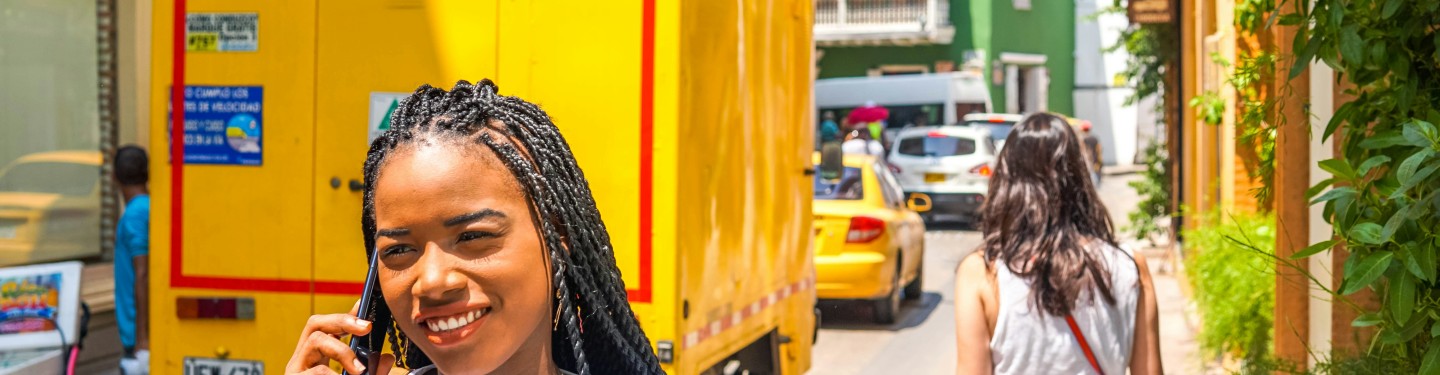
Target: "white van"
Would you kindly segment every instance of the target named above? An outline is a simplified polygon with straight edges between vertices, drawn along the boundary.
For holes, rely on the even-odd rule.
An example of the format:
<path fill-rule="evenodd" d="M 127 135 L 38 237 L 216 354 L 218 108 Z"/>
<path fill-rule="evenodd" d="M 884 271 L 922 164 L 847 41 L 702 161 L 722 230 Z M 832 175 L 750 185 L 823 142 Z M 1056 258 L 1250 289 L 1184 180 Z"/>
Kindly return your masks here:
<path fill-rule="evenodd" d="M 827 111 L 834 111 L 838 122 L 850 110 L 872 102 L 890 110 L 890 118 L 887 122 L 886 139 L 893 139 L 898 130 L 916 122 L 917 116 L 924 115 L 925 119 L 921 125 L 955 124 L 960 123 L 966 114 L 989 112 L 991 105 L 991 99 L 983 77 L 979 72 L 949 72 L 943 73 L 882 76 L 878 77 L 852 77 L 820 79 L 815 82 L 815 100 L 818 120 Z"/>

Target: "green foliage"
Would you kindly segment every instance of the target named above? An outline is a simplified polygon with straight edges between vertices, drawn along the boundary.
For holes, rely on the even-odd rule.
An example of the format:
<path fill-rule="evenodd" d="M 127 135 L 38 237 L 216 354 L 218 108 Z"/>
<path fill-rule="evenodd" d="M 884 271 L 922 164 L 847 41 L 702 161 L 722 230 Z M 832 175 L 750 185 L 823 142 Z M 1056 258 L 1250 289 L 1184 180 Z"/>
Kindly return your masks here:
<path fill-rule="evenodd" d="M 1286 119 L 1275 115 L 1273 120 L 1269 120 L 1271 112 L 1278 110 L 1278 101 L 1265 99 L 1260 90 L 1260 83 L 1275 79 L 1274 70 L 1278 58 L 1273 54 L 1266 51 L 1251 55 L 1241 55 L 1231 74 L 1225 81 L 1236 90 L 1239 110 L 1236 127 L 1237 132 L 1236 139 L 1237 147 L 1245 147 L 1254 152 L 1255 160 L 1249 167 L 1248 176 L 1261 182 L 1253 193 L 1262 208 L 1270 208 L 1273 197 L 1272 185 L 1275 172 L 1275 159 L 1274 148 L 1276 141 L 1276 128 L 1284 124 Z M 1268 0 L 1262 0 L 1254 6 L 1264 6 Z M 1231 67 L 1222 59 L 1217 61 L 1223 66 Z"/>
<path fill-rule="evenodd" d="M 1223 120 L 1223 116 L 1225 109 L 1225 103 L 1218 93 L 1211 91 L 1207 91 L 1191 99 L 1189 106 L 1196 109 L 1196 115 L 1209 125 L 1220 125 Z"/>
<path fill-rule="evenodd" d="M 1105 52 L 1124 50 L 1128 55 L 1126 65 L 1121 74 L 1135 90 L 1123 103 L 1127 106 L 1134 105 L 1142 99 L 1166 92 L 1165 67 L 1178 57 L 1178 45 L 1173 23 L 1132 25 L 1121 31 L 1118 42 L 1105 48 Z M 1154 142 L 1144 150 L 1144 163 L 1146 167 L 1142 174 L 1142 179 L 1128 183 L 1142 198 L 1135 210 L 1128 214 L 1129 226 L 1123 229 L 1139 240 L 1153 241 L 1152 236 L 1166 234 L 1168 229 L 1158 226 L 1157 221 L 1170 215 L 1171 200 L 1171 173 L 1168 169 L 1169 157 L 1166 145 L 1161 142 Z M 1123 13 L 1126 9 L 1121 0 L 1114 0 L 1111 6 L 1096 14 Z M 1156 112 L 1164 113 L 1163 101 L 1156 101 Z"/>
<path fill-rule="evenodd" d="M 1129 53 L 1125 66 L 1121 73 L 1135 90 L 1123 103 L 1127 106 L 1132 105 L 1147 97 L 1163 92 L 1165 84 L 1165 65 L 1177 56 L 1174 30 L 1167 24 L 1145 24 L 1130 27 L 1121 31 L 1119 43 L 1106 48 L 1106 52 L 1123 49 Z"/>
<path fill-rule="evenodd" d="M 1273 325 L 1275 265 L 1274 253 L 1275 241 L 1274 217 L 1264 214 L 1246 213 L 1221 216 L 1216 210 L 1201 215 L 1198 229 L 1184 231 L 1185 245 L 1188 254 L 1186 267 L 1187 275 L 1194 289 L 1194 297 L 1204 321 L 1198 340 L 1201 347 L 1209 356 L 1234 355 L 1248 363 L 1259 365 L 1270 355 Z"/>
<path fill-rule="evenodd" d="M 1440 176 L 1435 173 L 1440 167 L 1440 133 L 1434 124 L 1440 123 L 1440 65 L 1440 36 L 1435 25 L 1440 18 L 1440 0 L 1319 0 L 1294 2 L 1292 14 L 1282 17 L 1281 23 L 1301 26 L 1293 42 L 1297 60 L 1289 75 L 1294 78 L 1313 60 L 1323 61 L 1356 86 L 1346 91 L 1355 99 L 1338 107 L 1321 136 L 1323 140 L 1338 136 L 1339 158 L 1320 162 L 1320 166 L 1336 176 L 1311 188 L 1316 193 L 1331 188 L 1312 202 L 1324 206 L 1324 217 L 1352 253 L 1346 263 L 1340 293 L 1344 295 L 1371 288 L 1383 302 L 1378 310 L 1364 312 L 1352 325 L 1376 326 L 1380 330 L 1365 356 L 1396 362 L 1386 371 L 1412 369 L 1424 374 L 1440 374 L 1440 306 L 1440 279 L 1437 275 L 1440 227 Z"/>
<path fill-rule="evenodd" d="M 1128 183 L 1141 198 L 1135 209 L 1128 214 L 1129 224 L 1124 230 L 1131 233 L 1138 240 L 1144 240 L 1151 241 L 1153 246 L 1152 235 L 1163 234 L 1167 232 L 1157 224 L 1157 220 L 1170 215 L 1170 183 L 1171 179 L 1168 168 L 1168 157 L 1166 145 L 1162 143 L 1153 143 L 1144 150 L 1144 162 L 1145 168 L 1141 173 L 1141 178 Z"/>
<path fill-rule="evenodd" d="M 1239 31 L 1254 34 L 1262 31 L 1269 21 L 1266 15 L 1275 9 L 1275 0 L 1239 0 L 1235 6 L 1235 24 Z"/>
<path fill-rule="evenodd" d="M 1129 106 L 1144 98 L 1161 93 L 1165 90 L 1165 66 L 1176 59 L 1178 55 L 1178 45 L 1173 23 L 1132 25 L 1121 32 L 1118 42 L 1105 48 L 1105 52 L 1124 50 L 1129 54 L 1125 67 L 1121 73 L 1136 90 L 1125 100 L 1124 105 Z M 1103 9 L 1097 14 L 1126 12 L 1122 0 L 1115 0 L 1110 7 Z"/>

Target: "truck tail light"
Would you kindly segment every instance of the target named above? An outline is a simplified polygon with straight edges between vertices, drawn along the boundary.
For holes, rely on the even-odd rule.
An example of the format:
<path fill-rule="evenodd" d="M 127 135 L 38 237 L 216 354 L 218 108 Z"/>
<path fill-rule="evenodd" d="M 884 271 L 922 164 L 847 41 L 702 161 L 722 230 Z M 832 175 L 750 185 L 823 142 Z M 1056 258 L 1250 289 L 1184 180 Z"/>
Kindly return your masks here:
<path fill-rule="evenodd" d="M 176 297 L 177 317 L 181 319 L 218 319 L 241 320 L 255 320 L 255 306 L 253 298 L 243 297 Z"/>
<path fill-rule="evenodd" d="M 886 225 L 882 220 L 876 218 L 864 216 L 855 216 L 851 218 L 846 243 L 867 243 L 880 237 L 884 232 Z"/>
<path fill-rule="evenodd" d="M 990 177 L 993 172 L 991 168 L 988 164 L 981 164 L 971 169 L 970 173 L 981 176 L 986 177 Z"/>

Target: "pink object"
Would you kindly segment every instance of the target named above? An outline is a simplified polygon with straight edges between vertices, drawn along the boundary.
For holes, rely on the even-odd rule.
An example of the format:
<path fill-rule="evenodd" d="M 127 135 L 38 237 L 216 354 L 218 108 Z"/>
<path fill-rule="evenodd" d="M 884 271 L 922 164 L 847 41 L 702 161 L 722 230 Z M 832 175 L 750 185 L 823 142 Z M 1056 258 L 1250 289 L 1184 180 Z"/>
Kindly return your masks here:
<path fill-rule="evenodd" d="M 887 120 L 889 116 L 889 110 L 880 106 L 863 106 L 853 110 L 846 116 L 846 124 L 854 124 L 875 122 Z"/>

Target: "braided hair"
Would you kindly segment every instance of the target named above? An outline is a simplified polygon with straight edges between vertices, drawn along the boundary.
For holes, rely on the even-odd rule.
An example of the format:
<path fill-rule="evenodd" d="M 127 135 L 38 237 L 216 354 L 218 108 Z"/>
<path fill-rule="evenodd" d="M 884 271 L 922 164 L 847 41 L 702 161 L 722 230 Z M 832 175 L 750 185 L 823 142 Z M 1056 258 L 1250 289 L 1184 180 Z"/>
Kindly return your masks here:
<path fill-rule="evenodd" d="M 363 211 L 361 225 L 368 257 L 373 255 L 377 228 L 374 206 L 374 187 L 388 155 L 399 146 L 420 142 L 429 137 L 447 137 L 474 142 L 490 148 L 516 178 L 527 199 L 551 262 L 554 315 L 552 330 L 552 359 L 560 368 L 580 374 L 662 374 L 649 342 L 630 307 L 610 240 L 588 184 L 569 147 L 550 117 L 536 105 L 515 97 L 498 95 L 498 87 L 486 78 L 477 84 L 459 80 L 449 92 L 425 84 L 401 102 L 391 115 L 391 127 L 372 142 L 364 166 Z M 430 365 L 430 360 L 392 323 L 387 336 L 400 366 L 415 368 Z M 375 311 L 379 315 L 389 319 L 390 311 Z"/>

